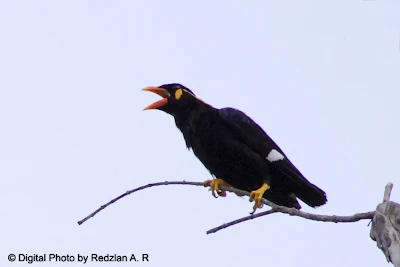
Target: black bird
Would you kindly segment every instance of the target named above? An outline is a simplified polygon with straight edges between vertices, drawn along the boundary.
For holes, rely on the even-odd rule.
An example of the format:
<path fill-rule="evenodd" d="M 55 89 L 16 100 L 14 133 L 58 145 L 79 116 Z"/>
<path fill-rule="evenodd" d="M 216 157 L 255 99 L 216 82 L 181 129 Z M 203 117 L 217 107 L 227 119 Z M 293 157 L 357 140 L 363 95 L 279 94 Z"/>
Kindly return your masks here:
<path fill-rule="evenodd" d="M 250 201 L 256 200 L 252 212 L 263 205 L 261 201 L 263 197 L 279 205 L 301 209 L 297 197 L 312 207 L 324 205 L 327 201 L 325 192 L 308 181 L 293 164 L 273 140 L 265 133 L 263 129 L 244 113 L 232 108 L 217 109 L 207 104 L 195 96 L 191 90 L 180 84 L 175 83 L 171 84 L 165 84 L 158 87 L 152 86 L 142 89 L 160 95 L 162 99 L 146 107 L 145 110 L 156 109 L 163 111 L 173 116 L 177 127 L 182 132 L 187 147 L 192 149 L 197 157 L 216 179 L 204 181 L 205 186 L 210 186 L 214 197 L 216 192 L 223 197 L 227 193 L 219 189 L 220 185 L 230 186 L 251 192 Z"/>

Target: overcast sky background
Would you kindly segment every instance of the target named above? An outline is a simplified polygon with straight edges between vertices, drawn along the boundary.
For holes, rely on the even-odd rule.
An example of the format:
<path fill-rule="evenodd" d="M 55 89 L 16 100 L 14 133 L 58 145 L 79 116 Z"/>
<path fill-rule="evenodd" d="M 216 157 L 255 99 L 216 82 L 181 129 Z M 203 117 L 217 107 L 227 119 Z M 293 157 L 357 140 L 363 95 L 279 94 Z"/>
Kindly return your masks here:
<path fill-rule="evenodd" d="M 399 145 L 400 51 L 400 1 L 394 1 L 210 1 L 0 1 L 0 213 L 0 261 L 2 266 L 22 266 L 28 263 L 8 263 L 8 253 L 104 254 L 149 254 L 150 263 L 137 262 L 136 266 L 240 266 L 388 266 L 382 253 L 369 236 L 368 220 L 347 224 L 322 223 L 276 214 L 243 223 L 211 235 L 205 235 L 208 229 L 247 215 L 253 206 L 247 199 L 228 194 L 227 198 L 214 199 L 208 189 L 188 186 L 173 186 L 153 188 L 131 195 L 112 205 L 81 226 L 76 222 L 124 191 L 149 183 L 168 180 L 202 181 L 210 178 L 209 173 L 191 152 L 187 151 L 182 135 L 176 128 L 172 117 L 157 111 L 141 111 L 144 107 L 159 99 L 155 95 L 139 91 L 145 86 L 179 82 L 191 88 L 199 97 L 216 107 L 231 106 L 243 110 L 264 128 L 308 179 L 328 193 L 328 204 L 315 210 L 303 205 L 304 211 L 326 214 L 346 215 L 374 210 L 382 199 L 386 182 L 394 182 L 392 200 L 400 202 Z M 90 263 L 89 266 L 129 266 L 129 263 Z M 39 266 L 57 266 L 48 262 Z"/>

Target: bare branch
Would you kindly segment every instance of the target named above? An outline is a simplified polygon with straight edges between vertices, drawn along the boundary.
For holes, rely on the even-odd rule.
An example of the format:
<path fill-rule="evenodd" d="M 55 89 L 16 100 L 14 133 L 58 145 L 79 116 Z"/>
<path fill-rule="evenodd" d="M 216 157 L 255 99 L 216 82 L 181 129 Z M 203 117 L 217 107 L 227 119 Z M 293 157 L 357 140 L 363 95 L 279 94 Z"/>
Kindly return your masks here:
<path fill-rule="evenodd" d="M 305 219 L 317 221 L 339 223 L 343 223 L 356 222 L 360 220 L 368 219 L 372 220 L 376 211 L 367 212 L 363 213 L 359 213 L 349 216 L 325 215 L 312 214 L 298 210 L 294 208 L 289 208 L 282 206 L 277 205 L 265 199 L 261 199 L 263 203 L 271 207 L 271 210 L 270 210 L 253 215 L 247 216 L 211 229 L 207 231 L 207 234 L 214 233 L 218 231 L 242 222 L 254 219 L 255 218 L 267 215 L 278 212 L 287 214 L 293 216 L 297 216 Z M 250 196 L 249 192 L 237 189 L 231 188 L 221 186 L 220 189 L 232 192 L 232 189 L 234 189 L 234 192 L 244 195 Z"/>
<path fill-rule="evenodd" d="M 372 219 L 374 215 L 374 211 L 365 213 L 360 213 L 350 216 L 322 215 L 313 214 L 304 212 L 293 208 L 289 208 L 277 205 L 265 199 L 262 199 L 263 204 L 270 206 L 271 210 L 266 211 L 248 216 L 222 225 L 207 231 L 207 234 L 216 232 L 239 223 L 259 217 L 267 215 L 278 212 L 300 217 L 311 220 L 318 221 L 339 223 L 350 222 L 354 222 L 365 219 Z M 124 197 L 138 191 L 146 189 L 152 187 L 156 186 L 169 185 L 182 185 L 203 186 L 202 182 L 174 181 L 164 181 L 166 182 L 151 183 L 134 189 L 126 192 L 103 205 L 92 213 L 83 219 L 77 222 L 80 225 L 110 205 Z M 241 195 L 245 195 L 250 196 L 250 193 L 246 191 L 230 187 L 220 186 L 220 189 L 235 193 Z"/>
<path fill-rule="evenodd" d="M 199 182 L 195 182 L 177 181 L 164 181 L 166 182 L 162 182 L 152 183 L 130 190 L 119 196 L 113 199 L 107 203 L 103 205 L 92 213 L 83 219 L 77 222 L 80 226 L 82 224 L 86 221 L 92 217 L 93 217 L 102 210 L 104 209 L 115 202 L 126 196 L 138 191 L 140 191 L 151 187 L 165 185 L 188 185 L 199 186 L 203 186 L 203 183 Z"/>
<path fill-rule="evenodd" d="M 276 206 L 275 209 L 279 212 L 287 214 L 294 216 L 302 217 L 302 218 L 310 220 L 326 222 L 341 223 L 345 223 L 356 222 L 360 220 L 368 219 L 372 219 L 374 215 L 374 211 L 362 213 L 358 213 L 350 216 L 325 215 L 323 215 L 313 214 L 305 212 L 292 208 L 288 208 L 280 206 Z"/>
<path fill-rule="evenodd" d="M 110 205 L 126 196 L 136 192 L 139 191 L 156 186 L 169 185 L 185 185 L 200 186 L 204 186 L 202 182 L 198 182 L 178 181 L 164 181 L 166 182 L 162 182 L 152 183 L 130 190 L 119 196 L 113 199 L 107 203 L 103 205 L 92 213 L 83 219 L 77 222 L 80 226 L 82 224 L 86 221 Z M 238 189 L 231 187 L 220 186 L 220 189 L 239 194 L 240 195 L 245 195 L 250 196 L 249 192 Z M 265 199 L 261 200 L 265 204 L 270 206 L 274 205 L 276 205 L 271 202 Z"/>
<path fill-rule="evenodd" d="M 250 220 L 259 217 L 267 215 L 278 212 L 288 214 L 292 216 L 295 216 L 310 220 L 317 221 L 326 222 L 341 223 L 345 223 L 356 222 L 360 220 L 368 219 L 372 219 L 376 211 L 367 212 L 363 213 L 359 213 L 349 216 L 326 215 L 310 214 L 312 213 L 303 212 L 293 208 L 289 208 L 276 205 L 267 211 L 241 218 L 214 228 L 207 231 L 207 234 L 214 233 L 218 231 L 234 225 L 238 223 Z"/>

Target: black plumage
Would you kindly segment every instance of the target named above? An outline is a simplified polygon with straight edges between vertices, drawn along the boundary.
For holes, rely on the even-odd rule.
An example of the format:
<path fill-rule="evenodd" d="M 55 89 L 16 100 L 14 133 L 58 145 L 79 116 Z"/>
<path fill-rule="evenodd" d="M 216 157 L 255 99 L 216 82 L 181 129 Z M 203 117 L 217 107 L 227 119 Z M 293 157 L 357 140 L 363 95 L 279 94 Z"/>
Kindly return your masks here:
<path fill-rule="evenodd" d="M 157 87 L 148 87 L 144 89 L 161 95 L 163 99 L 150 105 L 145 109 L 158 109 L 170 114 L 175 118 L 176 125 L 182 133 L 188 148 L 192 149 L 195 155 L 214 176 L 221 179 L 233 187 L 251 192 L 260 189 L 265 183 L 269 186 L 264 190 L 260 191 L 263 197 L 279 205 L 300 209 L 301 207 L 297 200 L 297 197 L 310 206 L 315 207 L 325 204 L 327 200 L 325 192 L 309 182 L 291 162 L 275 142 L 265 133 L 263 129 L 244 113 L 232 108 L 226 108 L 218 109 L 211 106 L 196 97 L 192 91 L 180 84 L 167 84 Z M 254 209 L 260 206 L 256 204 Z"/>

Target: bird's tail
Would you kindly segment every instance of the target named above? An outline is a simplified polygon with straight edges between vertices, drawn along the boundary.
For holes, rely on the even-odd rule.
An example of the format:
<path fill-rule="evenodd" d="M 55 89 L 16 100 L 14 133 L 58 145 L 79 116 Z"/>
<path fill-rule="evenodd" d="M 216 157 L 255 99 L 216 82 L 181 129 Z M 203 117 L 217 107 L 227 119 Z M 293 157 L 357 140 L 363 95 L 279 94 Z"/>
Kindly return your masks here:
<path fill-rule="evenodd" d="M 296 190 L 295 188 L 294 193 L 294 194 L 305 203 L 310 206 L 312 207 L 316 207 L 324 205 L 327 201 L 326 193 L 322 190 L 308 181 L 304 178 L 295 182 L 297 182 Z"/>
<path fill-rule="evenodd" d="M 280 174 L 283 179 L 286 180 L 286 183 L 291 190 L 290 191 L 294 193 L 297 198 L 298 198 L 308 205 L 312 207 L 316 207 L 324 205 L 327 201 L 326 193 L 322 190 L 313 184 L 308 181 L 292 164 L 288 165 L 289 164 L 281 164 L 277 166 L 277 170 Z"/>

